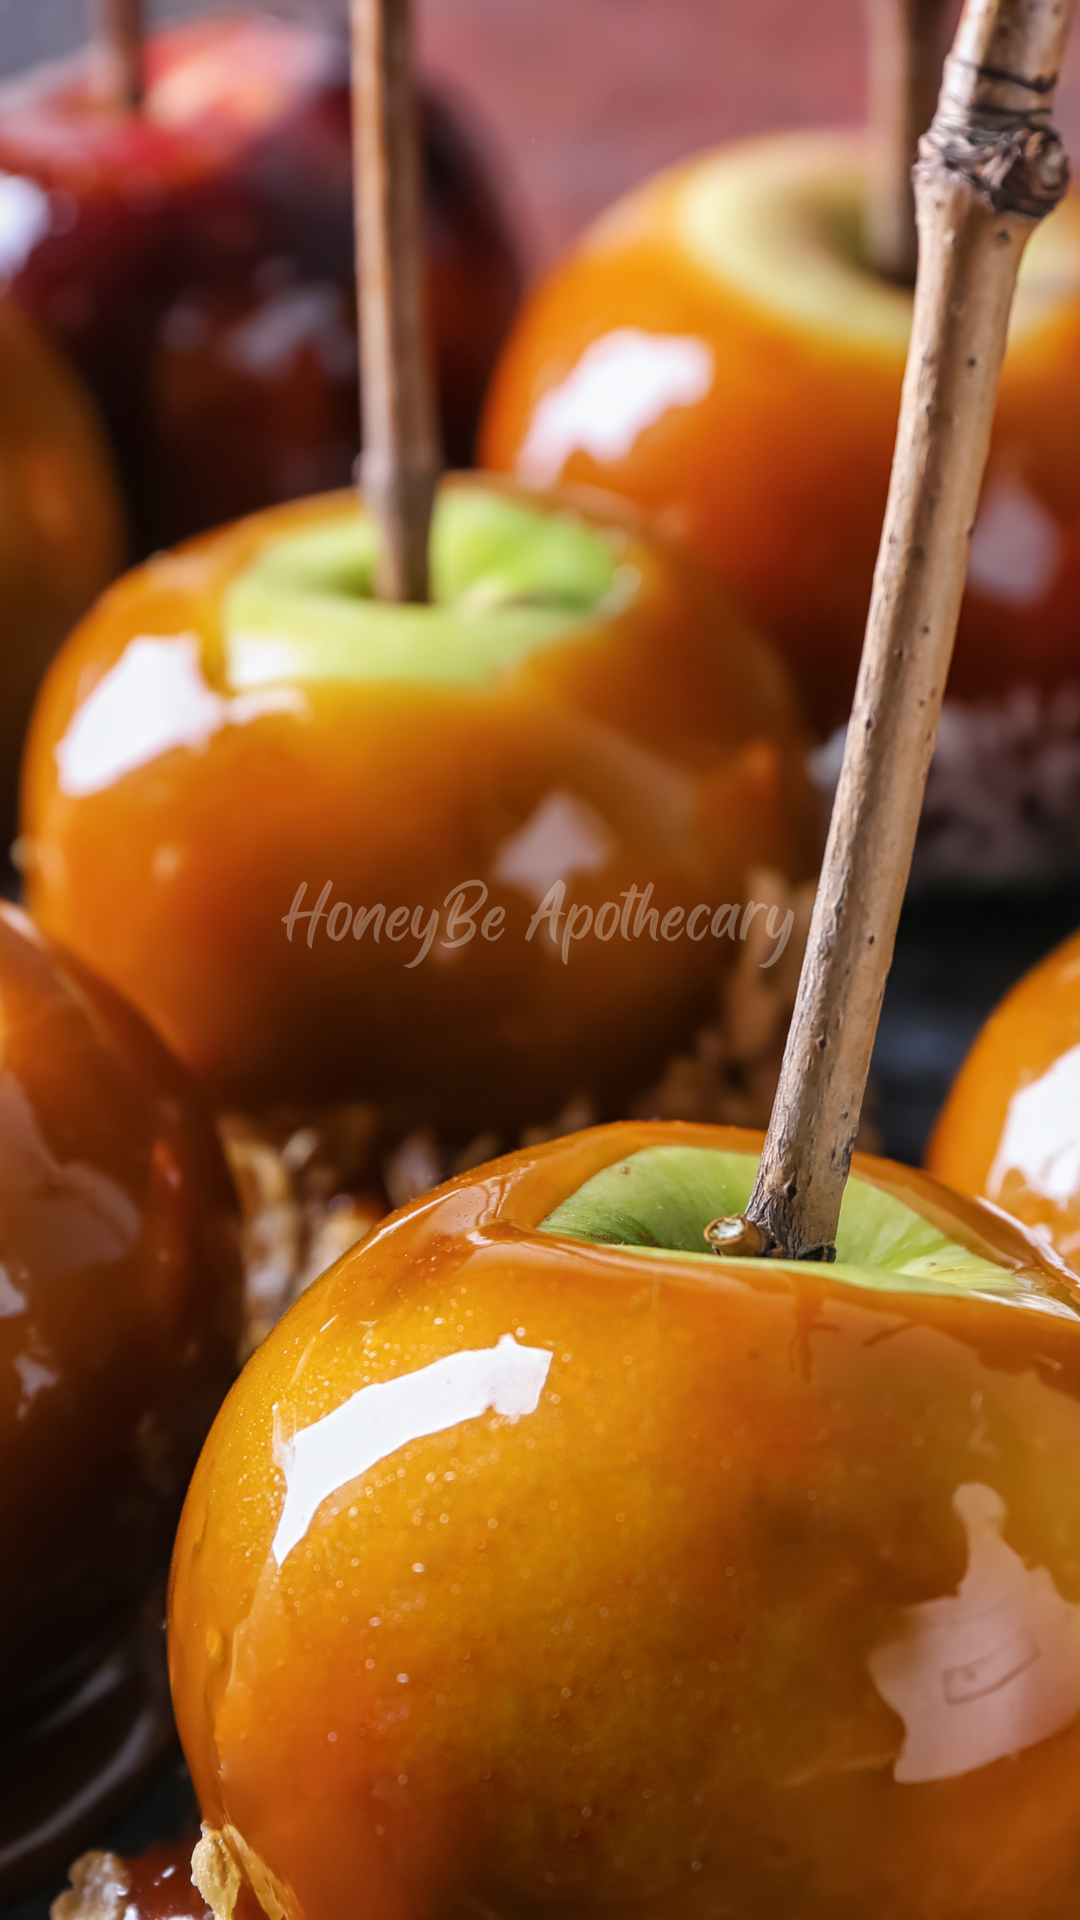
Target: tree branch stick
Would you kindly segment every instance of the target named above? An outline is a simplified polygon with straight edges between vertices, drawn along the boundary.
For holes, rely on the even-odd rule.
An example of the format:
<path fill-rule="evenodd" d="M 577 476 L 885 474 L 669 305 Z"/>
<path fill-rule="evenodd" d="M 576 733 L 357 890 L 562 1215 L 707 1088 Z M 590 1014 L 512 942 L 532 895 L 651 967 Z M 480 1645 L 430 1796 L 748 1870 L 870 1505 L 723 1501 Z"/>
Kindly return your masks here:
<path fill-rule="evenodd" d="M 440 464 L 424 326 L 420 167 L 412 86 L 409 0 L 352 0 L 353 94 L 359 317 L 363 429 L 362 488 L 377 529 L 376 594 L 388 601 L 424 601 L 429 597 L 428 556 L 430 520 Z"/>
<path fill-rule="evenodd" d="M 866 209 L 866 246 L 869 263 L 882 275 L 909 286 L 915 282 L 918 246 L 912 176 L 919 140 L 932 121 L 941 81 L 944 0 L 865 0 L 869 39 L 869 110 L 870 146 Z"/>
<path fill-rule="evenodd" d="M 145 88 L 144 63 L 144 33 L 142 0 L 92 0 L 90 50 L 92 98 L 102 107 L 118 112 L 135 112 L 142 105 Z"/>
<path fill-rule="evenodd" d="M 758 1179 L 746 1212 L 768 1254 L 806 1259 L 834 1259 L 835 1234 L 952 651 L 1019 258 L 1033 227 L 1066 191 L 1068 162 L 1048 119 L 1073 0 L 967 0 L 933 124 L 920 148 L 916 192 L 921 245 L 913 324 L 890 489 L 855 700 L 799 991 Z"/>

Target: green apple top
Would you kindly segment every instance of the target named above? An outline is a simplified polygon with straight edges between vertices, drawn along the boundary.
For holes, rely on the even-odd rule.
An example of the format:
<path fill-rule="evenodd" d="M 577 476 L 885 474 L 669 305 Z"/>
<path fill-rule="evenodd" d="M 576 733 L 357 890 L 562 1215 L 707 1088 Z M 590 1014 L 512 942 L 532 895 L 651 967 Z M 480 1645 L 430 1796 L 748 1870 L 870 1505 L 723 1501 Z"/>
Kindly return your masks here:
<path fill-rule="evenodd" d="M 169 1651 L 179 1726 L 208 1829 L 195 1872 L 220 1917 L 245 1881 L 270 1915 L 335 1920 L 362 1891 L 372 1920 L 461 1911 L 591 1917 L 635 1906 L 662 1920 L 720 1914 L 907 1920 L 1069 1920 L 1080 1894 L 1080 1302 L 1075 1283 L 1010 1221 L 913 1171 L 857 1156 L 833 1267 L 718 1259 L 704 1251 L 703 1225 L 746 1200 L 761 1140 L 728 1130 L 628 1123 L 592 1130 L 478 1169 L 404 1209 L 300 1299 L 247 1368 L 206 1445 L 177 1535 Z"/>
<path fill-rule="evenodd" d="M 434 605 L 390 608 L 371 599 L 372 533 L 351 495 L 333 495 L 256 517 L 146 564 L 117 585 L 70 640 L 40 700 L 24 776 L 24 822 L 33 910 L 130 993 L 222 1103 L 256 1111 L 283 1101 L 371 1100 L 391 1126 L 434 1124 L 454 1135 L 547 1122 L 575 1095 L 616 1112 L 704 1016 L 762 868 L 774 890 L 811 874 L 819 842 L 818 804 L 805 772 L 803 724 L 781 666 L 703 575 L 596 496 L 527 496 L 498 481 L 445 482 L 433 526 Z"/>

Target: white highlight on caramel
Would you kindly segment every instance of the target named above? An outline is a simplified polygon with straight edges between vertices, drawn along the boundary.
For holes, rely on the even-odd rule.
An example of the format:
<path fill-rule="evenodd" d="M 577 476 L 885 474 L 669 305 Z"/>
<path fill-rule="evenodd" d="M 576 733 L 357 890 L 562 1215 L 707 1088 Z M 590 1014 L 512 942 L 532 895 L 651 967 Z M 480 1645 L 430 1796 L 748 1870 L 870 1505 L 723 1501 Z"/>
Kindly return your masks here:
<path fill-rule="evenodd" d="M 564 790 L 554 790 L 541 801 L 522 827 L 500 844 L 492 863 L 491 874 L 496 882 L 517 887 L 538 904 L 554 883 L 571 878 L 574 874 L 602 871 L 612 859 L 616 848 L 613 835 L 600 815 L 578 796 Z"/>
<path fill-rule="evenodd" d="M 972 536 L 967 579 L 970 586 L 998 602 L 1019 606 L 1034 605 L 1045 598 L 1055 583 L 1062 561 L 1064 538 L 1056 520 L 1038 498 L 1014 475 L 1003 474 L 987 483 Z"/>
<path fill-rule="evenodd" d="M 969 1565 L 956 1593 L 905 1609 L 903 1636 L 871 1652 L 868 1665 L 877 1690 L 904 1721 L 906 1736 L 893 1771 L 897 1782 L 911 1783 L 957 1777 L 1035 1745 L 1067 1727 L 1080 1712 L 1080 1607 L 1062 1599 L 1047 1568 L 1030 1569 L 1000 1535 L 1007 1512 L 998 1492 L 979 1482 L 958 1487 L 952 1501 L 968 1536 Z"/>
<path fill-rule="evenodd" d="M 247 724 L 270 713 L 308 714 L 307 704 L 300 693 L 287 687 L 228 697 L 211 688 L 203 675 L 200 640 L 193 632 L 168 637 L 140 636 L 133 639 L 75 712 L 55 750 L 59 789 L 67 797 L 83 797 L 109 789 L 117 780 L 175 749 L 204 752 L 222 727 Z"/>
<path fill-rule="evenodd" d="M 513 1420 L 536 1411 L 553 1356 L 545 1349 L 520 1346 L 511 1334 L 504 1334 L 493 1348 L 461 1351 L 405 1375 L 360 1389 L 331 1413 L 287 1439 L 277 1426 L 274 1437 L 274 1458 L 286 1481 L 286 1495 L 271 1551 L 278 1566 L 304 1537 L 322 1501 L 408 1444 L 492 1412 Z"/>
<path fill-rule="evenodd" d="M 709 345 L 695 337 L 646 333 L 637 327 L 618 328 L 589 345 L 565 379 L 539 399 L 517 461 L 518 476 L 532 486 L 546 486 L 558 481 L 569 455 L 579 450 L 602 462 L 621 459 L 630 452 L 639 436 L 673 407 L 692 406 L 705 397 L 714 382 L 714 361 Z"/>
<path fill-rule="evenodd" d="M 1011 1099 L 997 1152 L 985 1186 L 988 1197 L 999 1198 L 1007 1173 L 1018 1171 L 1030 1191 L 1063 1207 L 1071 1201 L 1080 1187 L 1080 1137 L 1076 1121 L 1080 1110 L 1080 1046 L 1074 1046 L 1059 1057 L 1043 1075 L 1019 1089 Z"/>
<path fill-rule="evenodd" d="M 4 173 L 0 178 L 0 276 L 10 280 L 21 270 L 38 242 L 50 231 L 52 220 L 49 194 L 28 177 Z"/>

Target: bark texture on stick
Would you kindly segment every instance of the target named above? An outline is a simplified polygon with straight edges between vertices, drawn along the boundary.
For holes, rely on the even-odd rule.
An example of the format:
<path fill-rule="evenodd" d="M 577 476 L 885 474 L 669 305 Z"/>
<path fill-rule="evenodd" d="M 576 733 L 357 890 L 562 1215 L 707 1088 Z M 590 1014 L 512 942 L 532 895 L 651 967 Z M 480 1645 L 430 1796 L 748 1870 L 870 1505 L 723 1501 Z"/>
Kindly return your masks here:
<path fill-rule="evenodd" d="M 913 324 L 890 489 L 856 694 L 795 1011 L 759 1175 L 747 1212 L 774 1256 L 833 1259 L 836 1229 L 950 661 L 1020 254 L 1038 219 L 1058 202 L 1067 186 L 1067 161 L 1048 119 L 1073 0 L 967 0 L 931 130 L 921 144 L 916 186 L 921 248 Z"/>
<path fill-rule="evenodd" d="M 92 96 L 100 106 L 119 112 L 134 112 L 141 106 L 145 89 L 143 0 L 92 0 L 90 51 Z"/>
<path fill-rule="evenodd" d="M 388 601 L 425 601 L 428 597 L 428 550 L 431 513 L 440 462 L 424 325 L 421 182 L 412 74 L 409 0 L 352 0 L 352 52 L 359 320 L 363 425 L 362 488 L 377 529 L 376 594 Z"/>
<path fill-rule="evenodd" d="M 880 274 L 907 285 L 915 284 L 918 248 L 912 173 L 920 138 L 930 126 L 936 107 L 941 80 L 945 0 L 865 0 L 869 39 L 869 110 L 870 144 L 866 210 L 866 243 L 869 262 Z"/>

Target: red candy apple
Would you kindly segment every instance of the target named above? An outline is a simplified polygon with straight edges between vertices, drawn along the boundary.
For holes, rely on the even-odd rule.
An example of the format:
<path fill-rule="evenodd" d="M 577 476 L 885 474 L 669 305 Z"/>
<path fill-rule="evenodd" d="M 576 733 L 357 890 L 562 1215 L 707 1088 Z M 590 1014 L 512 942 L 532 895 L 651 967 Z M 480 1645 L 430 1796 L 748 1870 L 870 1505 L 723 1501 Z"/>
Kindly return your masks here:
<path fill-rule="evenodd" d="M 348 94 L 340 43 L 326 30 L 249 12 L 172 28 L 148 41 L 146 102 L 139 113 L 109 113 L 90 100 L 83 61 L 38 69 L 0 90 L 0 275 L 78 364 L 103 408 L 121 470 L 138 550 L 146 551 L 244 511 L 348 480 L 359 443 Z M 466 462 L 488 369 L 518 297 L 520 271 L 487 175 L 455 116 L 430 96 L 422 113 L 428 295 L 446 444 L 451 457 Z"/>

